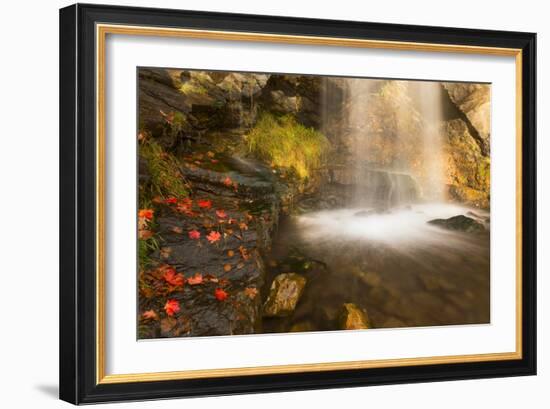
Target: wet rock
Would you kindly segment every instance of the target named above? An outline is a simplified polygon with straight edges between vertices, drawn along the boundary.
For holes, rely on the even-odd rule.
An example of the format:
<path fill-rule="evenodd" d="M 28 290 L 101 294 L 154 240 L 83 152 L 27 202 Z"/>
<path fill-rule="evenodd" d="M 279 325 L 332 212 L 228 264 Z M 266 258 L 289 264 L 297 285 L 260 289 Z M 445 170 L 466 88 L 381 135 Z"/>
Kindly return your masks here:
<path fill-rule="evenodd" d="M 485 209 L 489 207 L 490 199 L 490 158 L 483 150 L 476 141 L 469 128 L 467 123 L 461 118 L 446 121 L 441 129 L 447 141 L 447 145 L 445 149 L 447 158 L 447 180 L 449 195 L 451 199 Z"/>
<path fill-rule="evenodd" d="M 348 330 L 367 329 L 371 328 L 371 327 L 367 313 L 356 305 L 352 303 L 345 303 L 343 306 L 340 318 L 340 325 L 341 329 Z"/>
<path fill-rule="evenodd" d="M 303 292 L 306 282 L 306 278 L 294 273 L 284 273 L 275 277 L 272 283 L 268 297 L 264 305 L 264 316 L 269 317 L 287 316 L 293 312 Z"/>
<path fill-rule="evenodd" d="M 293 324 L 290 329 L 289 331 L 292 332 L 306 332 L 315 331 L 314 327 L 312 323 L 308 321 L 304 321 L 306 322 L 301 322 Z"/>
<path fill-rule="evenodd" d="M 485 232 L 485 226 L 481 223 L 469 217 L 463 215 L 459 215 L 446 219 L 435 219 L 428 222 L 428 223 L 448 230 L 466 232 L 470 233 Z"/>
<path fill-rule="evenodd" d="M 446 90 L 451 100 L 465 116 L 479 136 L 481 148 L 487 153 L 489 152 L 489 145 L 491 114 L 490 110 L 491 88 L 489 84 L 455 83 L 443 83 L 443 86 Z"/>

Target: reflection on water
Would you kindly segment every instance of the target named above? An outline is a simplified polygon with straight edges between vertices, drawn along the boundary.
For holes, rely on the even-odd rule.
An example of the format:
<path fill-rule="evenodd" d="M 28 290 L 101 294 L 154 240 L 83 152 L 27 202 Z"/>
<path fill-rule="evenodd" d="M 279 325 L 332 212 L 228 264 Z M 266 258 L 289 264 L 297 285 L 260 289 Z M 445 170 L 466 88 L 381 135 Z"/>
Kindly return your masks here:
<path fill-rule="evenodd" d="M 338 315 L 343 303 L 354 303 L 367 311 L 374 328 L 486 323 L 490 321 L 490 302 L 489 233 L 476 234 L 450 231 L 428 224 L 430 220 L 463 214 L 488 224 L 488 213 L 450 204 L 421 204 L 388 210 L 379 210 L 367 208 L 343 209 L 316 212 L 283 219 L 268 259 L 269 272 L 268 283 L 279 273 L 292 271 L 304 275 L 308 281 L 305 291 L 293 315 L 285 319 L 266 319 L 263 326 L 266 333 L 293 330 L 338 330 Z"/>

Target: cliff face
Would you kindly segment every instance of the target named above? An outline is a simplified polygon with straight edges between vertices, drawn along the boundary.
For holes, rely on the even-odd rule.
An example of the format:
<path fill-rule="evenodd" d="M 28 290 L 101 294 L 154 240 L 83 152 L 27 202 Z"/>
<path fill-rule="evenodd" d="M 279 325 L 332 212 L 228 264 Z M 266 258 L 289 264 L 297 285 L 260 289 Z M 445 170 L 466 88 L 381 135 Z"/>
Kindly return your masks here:
<path fill-rule="evenodd" d="M 490 200 L 490 140 L 491 132 L 490 99 L 491 88 L 489 84 L 444 83 L 443 86 L 447 92 L 450 99 L 460 113 L 456 117 L 446 121 L 442 128 L 446 136 L 447 166 L 447 182 L 449 186 L 450 198 L 483 208 L 489 208 Z"/>

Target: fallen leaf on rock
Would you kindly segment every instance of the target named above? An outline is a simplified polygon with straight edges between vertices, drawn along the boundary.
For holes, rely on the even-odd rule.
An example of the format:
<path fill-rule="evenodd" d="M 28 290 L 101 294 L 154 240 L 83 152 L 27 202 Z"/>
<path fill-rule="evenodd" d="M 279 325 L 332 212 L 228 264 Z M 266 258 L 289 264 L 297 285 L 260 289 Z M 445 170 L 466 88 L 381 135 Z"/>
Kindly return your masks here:
<path fill-rule="evenodd" d="M 143 319 L 149 319 L 156 320 L 158 317 L 157 313 L 153 310 L 149 310 L 144 312 L 143 313 L 142 315 Z"/>
<path fill-rule="evenodd" d="M 220 240 L 221 236 L 222 235 L 218 232 L 216 231 L 212 231 L 206 236 L 207 240 L 211 243 L 214 243 Z"/>
<path fill-rule="evenodd" d="M 208 157 L 213 158 L 215 155 L 215 153 L 211 151 L 208 151 L 207 154 Z"/>
<path fill-rule="evenodd" d="M 257 288 L 253 287 L 246 287 L 244 291 L 245 295 L 247 295 L 250 299 L 254 299 L 257 296 L 258 292 Z"/>
<path fill-rule="evenodd" d="M 207 199 L 202 199 L 204 200 L 198 200 L 197 203 L 200 208 L 209 209 L 212 207 L 212 203 L 211 200 Z"/>
<path fill-rule="evenodd" d="M 170 198 L 166 198 L 164 201 L 165 204 L 174 204 L 178 203 L 178 199 L 174 197 L 168 197 Z"/>
<path fill-rule="evenodd" d="M 224 301 L 228 296 L 227 292 L 220 288 L 216 288 L 214 294 L 217 300 L 222 301 Z"/>
<path fill-rule="evenodd" d="M 246 223 L 242 222 L 240 223 L 239 224 L 239 228 L 242 230 L 248 230 L 248 225 Z"/>
<path fill-rule="evenodd" d="M 225 264 L 223 267 L 223 268 L 225 272 L 229 272 L 231 269 L 232 268 L 230 264 Z"/>
<path fill-rule="evenodd" d="M 202 274 L 198 273 L 197 273 L 192 277 L 187 279 L 187 283 L 190 285 L 195 285 L 202 284 L 203 282 L 203 278 Z"/>
<path fill-rule="evenodd" d="M 171 230 L 172 230 L 172 232 L 179 234 L 183 233 L 183 229 L 182 228 L 178 226 L 174 226 Z"/>
<path fill-rule="evenodd" d="M 185 282 L 185 280 L 184 276 L 180 273 L 176 273 L 176 271 L 172 268 L 168 268 L 165 272 L 163 276 L 164 280 L 171 285 L 177 287 L 183 286 Z"/>
<path fill-rule="evenodd" d="M 195 230 L 192 230 L 188 232 L 188 234 L 189 238 L 193 240 L 198 240 L 200 238 L 201 234 L 199 231 Z"/>
<path fill-rule="evenodd" d="M 138 216 L 145 219 L 150 220 L 152 219 L 154 214 L 154 210 L 152 209 L 140 209 L 138 213 Z"/>
<path fill-rule="evenodd" d="M 216 215 L 217 217 L 222 219 L 227 217 L 227 216 L 226 212 L 222 209 L 218 209 L 217 211 L 216 209 Z"/>
<path fill-rule="evenodd" d="M 172 316 L 180 311 L 180 306 L 178 300 L 168 299 L 164 307 L 164 309 L 166 312 L 168 316 Z"/>
<path fill-rule="evenodd" d="M 233 257 L 235 253 L 234 252 L 233 250 L 228 250 L 227 255 L 229 257 Z"/>

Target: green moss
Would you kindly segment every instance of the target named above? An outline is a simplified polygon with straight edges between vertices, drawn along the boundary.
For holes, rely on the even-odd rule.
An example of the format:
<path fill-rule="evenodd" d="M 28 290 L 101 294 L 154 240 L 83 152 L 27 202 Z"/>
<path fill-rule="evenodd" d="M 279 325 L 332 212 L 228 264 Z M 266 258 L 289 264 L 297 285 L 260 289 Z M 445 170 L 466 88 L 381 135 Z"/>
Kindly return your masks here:
<path fill-rule="evenodd" d="M 188 81 L 183 84 L 179 87 L 179 91 L 184 94 L 186 95 L 193 94 L 200 94 L 202 95 L 207 93 L 207 89 L 203 86 L 199 84 L 197 84 L 192 81 Z"/>
<path fill-rule="evenodd" d="M 140 186 L 139 197 L 140 208 L 145 208 L 150 207 L 151 199 L 156 196 L 169 197 L 171 196 L 181 198 L 188 196 L 188 190 L 184 179 L 180 171 L 180 163 L 171 153 L 165 152 L 162 148 L 156 141 L 150 139 L 140 144 L 140 156 L 146 160 L 150 177 L 150 181 L 146 184 Z"/>
<path fill-rule="evenodd" d="M 291 169 L 300 179 L 307 179 L 310 175 L 312 170 L 320 166 L 322 158 L 329 145 L 327 138 L 321 133 L 312 128 L 308 128 L 297 122 L 293 116 L 287 115 L 278 118 L 268 113 L 263 113 L 258 121 L 247 137 L 249 151 L 261 159 L 270 162 L 273 166 Z"/>

